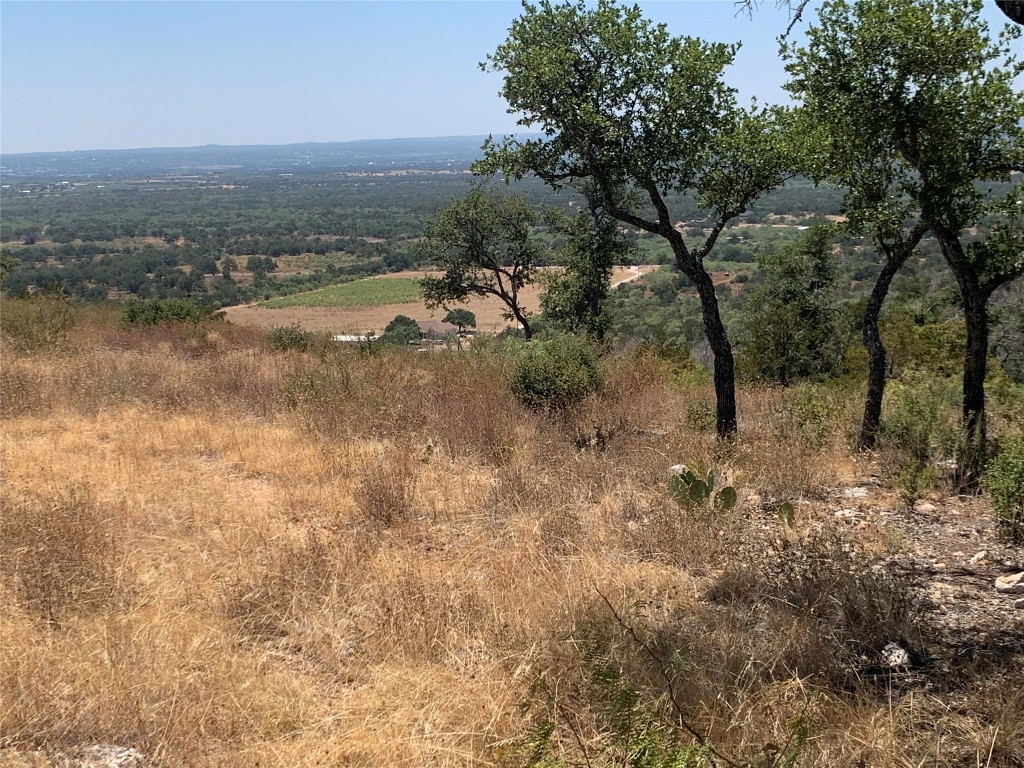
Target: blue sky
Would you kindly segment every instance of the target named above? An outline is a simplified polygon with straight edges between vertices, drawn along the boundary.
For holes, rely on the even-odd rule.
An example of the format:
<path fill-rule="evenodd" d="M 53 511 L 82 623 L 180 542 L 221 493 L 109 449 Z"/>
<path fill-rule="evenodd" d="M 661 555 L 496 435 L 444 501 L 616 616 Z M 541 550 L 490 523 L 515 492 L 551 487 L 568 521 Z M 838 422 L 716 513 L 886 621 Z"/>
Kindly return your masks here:
<path fill-rule="evenodd" d="M 281 144 L 294 142 L 498 133 L 514 130 L 514 120 L 498 95 L 500 76 L 482 73 L 476 65 L 503 40 L 510 22 L 521 11 L 518 1 L 431 2 L 23 2 L 4 0 L 0 5 L 0 150 L 10 153 L 22 152 L 215 144 Z M 745 95 L 778 102 L 784 73 L 776 57 L 776 36 L 786 28 L 787 14 L 766 0 L 753 20 L 738 15 L 731 0 L 665 0 L 641 4 L 649 18 L 666 22 L 673 33 L 745 43 L 728 80 Z"/>
<path fill-rule="evenodd" d="M 19 2 L 0 2 L 0 150 L 19 152 L 216 144 L 272 144 L 376 138 L 500 133 L 515 128 L 499 96 L 500 76 L 482 73 L 476 65 L 501 42 L 521 6 L 515 2 Z M 730 0 L 645 3 L 647 16 L 668 23 L 672 32 L 747 43 L 731 78 L 744 92 L 776 100 L 783 72 L 775 60 L 775 36 L 785 28 L 786 17 L 767 1 L 754 22 L 737 16 Z"/>

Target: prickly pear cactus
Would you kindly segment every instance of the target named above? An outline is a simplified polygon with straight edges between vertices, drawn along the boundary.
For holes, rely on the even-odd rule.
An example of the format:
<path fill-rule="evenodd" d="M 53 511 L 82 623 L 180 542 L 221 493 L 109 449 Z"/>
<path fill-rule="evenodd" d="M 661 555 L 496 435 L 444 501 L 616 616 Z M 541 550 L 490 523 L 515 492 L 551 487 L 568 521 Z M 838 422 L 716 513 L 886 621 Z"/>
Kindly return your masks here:
<path fill-rule="evenodd" d="M 733 486 L 725 486 L 716 490 L 715 486 L 717 481 L 714 471 L 709 471 L 704 478 L 697 477 L 695 473 L 682 465 L 676 465 L 671 470 L 682 470 L 676 471 L 670 476 L 668 489 L 671 497 L 681 506 L 688 508 L 696 506 L 710 506 L 714 508 L 726 510 L 732 509 L 737 501 L 737 494 Z"/>

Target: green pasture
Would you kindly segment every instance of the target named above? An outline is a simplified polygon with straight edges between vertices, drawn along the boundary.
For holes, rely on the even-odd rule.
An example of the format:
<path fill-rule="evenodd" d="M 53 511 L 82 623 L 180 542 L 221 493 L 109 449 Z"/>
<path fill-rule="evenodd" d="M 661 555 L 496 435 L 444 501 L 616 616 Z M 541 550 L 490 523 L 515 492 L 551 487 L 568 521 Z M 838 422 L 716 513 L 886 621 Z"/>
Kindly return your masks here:
<path fill-rule="evenodd" d="M 308 307 L 342 307 L 375 306 L 390 304 L 413 303 L 421 300 L 420 280 L 411 278 L 375 278 L 360 280 L 345 284 L 327 287 L 319 290 L 277 298 L 264 302 L 260 305 L 269 308 Z"/>

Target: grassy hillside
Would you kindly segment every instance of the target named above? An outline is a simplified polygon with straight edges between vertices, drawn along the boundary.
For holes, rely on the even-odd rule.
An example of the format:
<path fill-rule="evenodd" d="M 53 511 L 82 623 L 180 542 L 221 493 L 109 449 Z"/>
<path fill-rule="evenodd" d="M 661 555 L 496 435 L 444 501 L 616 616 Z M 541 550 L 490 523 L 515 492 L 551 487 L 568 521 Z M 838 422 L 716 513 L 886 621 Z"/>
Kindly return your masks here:
<path fill-rule="evenodd" d="M 624 752 L 645 742 L 652 754 L 696 744 L 691 728 L 734 764 L 762 765 L 778 746 L 802 766 L 1019 766 L 1024 753 L 1021 612 L 990 589 L 1003 560 L 1020 556 L 997 538 L 985 500 L 946 498 L 940 481 L 929 497 L 934 513 L 915 512 L 891 473 L 902 457 L 895 441 L 874 458 L 852 455 L 847 440 L 857 421 L 857 392 L 812 387 L 740 391 L 740 440 L 719 444 L 708 421 L 714 393 L 704 377 L 645 348 L 603 362 L 604 387 L 576 408 L 558 416 L 526 410 L 507 390 L 508 353 L 482 344 L 470 354 L 328 349 L 319 355 L 271 352 L 262 333 L 225 324 L 128 330 L 97 308 L 80 318 L 65 340 L 28 353 L 5 344 L 2 383 L 3 514 L 0 546 L 0 763 L 37 766 L 95 743 L 135 747 L 152 766 L 521 766 L 535 748 L 542 765 L 621 765 Z M 667 467 L 677 463 L 717 472 L 739 492 L 733 510 L 678 504 L 666 493 Z M 911 651 L 912 668 L 886 669 L 879 654 L 892 641 Z M 969 567 L 979 580 L 951 579 L 940 601 L 937 584 L 982 549 L 987 555 Z M 784 500 L 795 506 L 791 525 L 777 514 Z M 995 405 L 994 430 L 1012 416 Z"/>

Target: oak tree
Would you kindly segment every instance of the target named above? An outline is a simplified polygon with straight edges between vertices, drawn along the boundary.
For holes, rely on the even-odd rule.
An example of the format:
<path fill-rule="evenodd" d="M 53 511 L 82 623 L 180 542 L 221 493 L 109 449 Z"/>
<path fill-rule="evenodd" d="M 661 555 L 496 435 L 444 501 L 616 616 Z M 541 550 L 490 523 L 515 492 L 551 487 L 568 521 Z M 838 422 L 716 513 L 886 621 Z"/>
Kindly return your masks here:
<path fill-rule="evenodd" d="M 518 323 L 527 339 L 531 337 L 531 326 L 520 293 L 533 276 L 539 249 L 533 237 L 536 216 L 522 196 L 476 187 L 463 198 L 453 201 L 427 223 L 420 249 L 426 261 L 443 272 L 439 277 L 427 277 L 422 280 L 424 301 L 429 308 L 444 307 L 466 301 L 471 296 L 495 296 L 505 305 L 507 318 Z"/>
<path fill-rule="evenodd" d="M 907 256 L 903 252 L 925 229 L 933 232 L 960 290 L 967 333 L 963 381 L 963 419 L 968 443 L 959 470 L 962 485 L 975 486 L 984 458 L 986 432 L 984 382 L 988 353 L 988 303 L 994 291 L 1024 273 L 1024 233 L 1021 222 L 1024 185 L 1019 179 L 1005 199 L 992 199 L 980 182 L 1010 180 L 1013 172 L 1024 172 L 1024 95 L 1013 81 L 1024 72 L 1024 65 L 1014 52 L 1021 30 L 1008 26 L 995 38 L 980 16 L 981 0 L 832 0 L 821 7 L 818 24 L 808 28 L 806 45 L 790 48 L 791 89 L 803 98 L 804 104 L 827 129 L 819 151 L 837 154 L 831 165 L 838 178 L 850 178 L 854 209 L 865 208 L 864 219 L 873 223 L 878 244 L 893 243 L 886 267 Z M 969 230 L 985 222 L 988 234 L 976 240 Z"/>
<path fill-rule="evenodd" d="M 782 110 L 742 109 L 722 77 L 738 46 L 670 35 L 666 27 L 644 19 L 639 9 L 601 0 L 594 7 L 581 2 L 558 4 L 545 0 L 536 5 L 525 3 L 523 13 L 511 26 L 507 38 L 482 66 L 504 74 L 502 94 L 521 127 L 543 133 L 541 138 L 512 138 L 485 144 L 485 157 L 475 169 L 519 178 L 532 173 L 553 187 L 591 183 L 609 215 L 624 225 L 661 236 L 669 243 L 678 266 L 694 284 L 701 301 L 704 328 L 713 354 L 719 436 L 728 436 L 737 430 L 733 350 L 719 312 L 715 288 L 704 262 L 726 225 L 747 210 L 762 193 L 782 183 L 788 174 Z M 670 204 L 674 195 L 691 195 L 704 213 L 700 236 L 687 242 Z"/>

